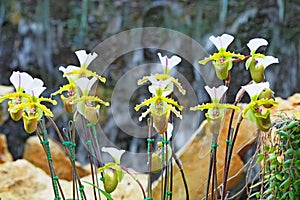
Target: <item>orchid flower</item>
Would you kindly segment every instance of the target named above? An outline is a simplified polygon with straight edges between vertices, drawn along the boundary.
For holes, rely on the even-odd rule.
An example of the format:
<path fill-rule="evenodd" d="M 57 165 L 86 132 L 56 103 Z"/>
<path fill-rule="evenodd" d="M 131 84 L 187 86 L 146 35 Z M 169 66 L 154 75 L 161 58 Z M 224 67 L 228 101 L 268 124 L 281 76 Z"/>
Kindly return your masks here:
<path fill-rule="evenodd" d="M 77 75 L 79 75 L 79 77 L 97 77 L 101 82 L 105 83 L 106 81 L 106 79 L 105 78 L 98 75 L 96 75 L 98 74 L 87 69 L 90 64 L 97 56 L 97 54 L 95 53 L 91 53 L 87 54 L 85 50 L 79 50 L 74 53 L 76 54 L 78 58 L 80 63 L 80 67 L 72 66 L 74 65 L 69 66 L 66 68 L 63 76 L 66 77 Z M 66 70 L 69 68 L 70 68 L 70 70 Z M 61 70 L 63 70 L 62 68 Z"/>
<path fill-rule="evenodd" d="M 56 105 L 56 101 L 43 97 L 39 97 L 45 89 L 43 81 L 37 78 L 32 78 L 29 74 L 25 72 L 21 72 L 17 71 L 12 73 L 10 80 L 17 92 L 6 94 L 0 98 L 0 103 L 7 99 L 12 100 L 8 102 L 9 109 L 8 110 L 13 120 L 17 121 L 23 118 L 24 123 L 24 127 L 26 132 L 30 133 L 34 132 L 37 126 L 38 121 L 42 118 L 43 115 L 53 117 L 53 112 L 45 106 L 40 103 L 43 102 L 48 102 Z"/>
<path fill-rule="evenodd" d="M 172 89 L 168 88 L 168 86 L 172 80 L 172 78 L 163 81 L 159 80 L 156 79 L 154 75 L 150 77 L 149 78 L 149 79 L 152 84 L 148 88 L 150 92 L 154 96 L 149 99 L 145 100 L 140 104 L 135 106 L 135 110 L 138 111 L 141 107 L 145 106 L 149 106 L 149 108 L 143 113 L 139 119 L 139 121 L 140 121 L 150 113 L 152 114 L 155 129 L 161 134 L 165 132 L 167 129 L 168 120 L 170 115 L 170 111 L 172 111 L 175 115 L 181 119 L 182 117 L 179 111 L 176 110 L 176 107 L 180 110 L 184 108 L 177 103 L 177 102 L 170 98 L 165 97 L 168 95 L 172 92 Z M 173 107 L 172 105 L 176 106 Z"/>
<path fill-rule="evenodd" d="M 72 104 L 77 104 L 77 108 L 78 112 L 82 115 L 90 122 L 94 124 L 96 124 L 99 119 L 99 113 L 100 105 L 102 104 L 109 107 L 109 103 L 104 101 L 101 99 L 97 97 L 93 96 L 89 96 L 90 91 L 93 85 L 96 83 L 97 79 L 98 78 L 94 77 L 91 79 L 85 78 L 87 77 L 83 77 L 79 79 L 75 82 L 75 83 L 81 91 L 82 95 L 72 101 Z M 96 105 L 94 107 L 93 103 L 94 104 Z"/>
<path fill-rule="evenodd" d="M 274 106 L 278 105 L 278 103 L 274 101 L 270 94 L 273 94 L 272 90 L 271 93 L 269 87 L 269 82 L 261 82 L 263 83 L 254 84 L 243 86 L 242 87 L 249 95 L 251 99 L 250 103 L 244 109 L 242 115 L 244 117 L 246 116 L 247 118 L 256 123 L 259 129 L 263 131 L 267 131 L 270 129 L 271 125 L 270 115 L 270 111 L 271 110 L 267 109 L 264 112 L 262 107 L 263 107 L 267 108 L 274 105 Z"/>
<path fill-rule="evenodd" d="M 256 83 L 259 83 L 263 81 L 265 76 L 264 75 L 264 70 L 270 65 L 274 63 L 279 63 L 278 58 L 276 58 L 272 56 L 266 56 L 262 54 L 258 53 L 256 53 L 257 49 L 261 46 L 265 46 L 269 44 L 268 43 L 265 39 L 259 38 L 255 38 L 251 40 L 250 40 L 247 45 L 249 47 L 251 54 L 251 58 L 248 59 L 245 64 L 247 71 L 249 68 L 251 77 Z"/>
<path fill-rule="evenodd" d="M 237 58 L 243 60 L 244 56 L 240 54 L 237 54 L 233 52 L 227 51 L 228 46 L 231 44 L 234 39 L 234 37 L 228 34 L 224 34 L 221 36 L 216 36 L 218 37 L 211 36 L 209 39 L 216 47 L 218 49 L 218 53 L 215 53 L 207 58 L 203 59 L 204 60 L 199 61 L 199 64 L 205 65 L 208 61 L 213 61 L 214 69 L 215 67 L 216 74 L 219 79 L 224 80 L 228 77 L 228 73 L 230 69 L 231 69 L 233 64 L 232 61 L 233 58 Z"/>
<path fill-rule="evenodd" d="M 175 55 L 170 58 L 169 58 L 166 56 L 162 56 L 161 53 L 158 53 L 159 58 L 164 72 L 163 74 L 157 74 L 149 76 L 144 76 L 142 79 L 138 80 L 138 85 L 141 85 L 149 81 L 149 82 L 153 82 L 150 79 L 153 77 L 158 80 L 160 81 L 164 81 L 168 79 L 171 79 L 171 81 L 167 87 L 171 89 L 169 90 L 173 90 L 174 85 L 176 86 L 180 93 L 181 92 L 184 96 L 186 92 L 181 85 L 178 80 L 173 77 L 169 75 L 170 70 L 179 63 L 181 62 L 181 58 Z"/>
<path fill-rule="evenodd" d="M 119 150 L 113 147 L 102 147 L 102 151 L 108 153 L 114 158 L 115 162 L 109 162 L 107 163 L 102 167 L 97 170 L 100 172 L 104 172 L 104 180 L 103 182 L 105 191 L 109 193 L 113 192 L 116 188 L 119 182 L 123 179 L 124 175 L 124 172 L 121 167 L 120 164 L 121 157 L 125 151 L 126 150 Z M 109 172 L 106 171 L 108 170 L 112 170 L 112 174 L 111 176 Z"/>
<path fill-rule="evenodd" d="M 220 103 L 220 101 L 222 97 L 226 92 L 228 88 L 226 86 L 222 85 L 217 88 L 214 87 L 212 88 L 205 86 L 205 89 L 209 95 L 211 99 L 212 103 L 208 103 L 189 108 L 194 111 L 199 110 L 208 110 L 208 111 L 205 115 L 208 121 L 210 129 L 212 133 L 216 133 L 220 130 L 221 121 L 223 118 L 225 109 L 233 109 L 239 111 L 241 111 L 239 107 L 233 105 Z"/>
<path fill-rule="evenodd" d="M 50 96 L 61 94 L 61 99 L 67 112 L 71 112 L 70 113 L 74 111 L 74 107 L 72 103 L 79 95 L 79 92 L 77 86 L 75 82 L 82 77 L 94 77 L 98 78 L 101 82 L 106 82 L 106 79 L 87 69 L 87 68 L 93 60 L 97 57 L 97 53 L 91 53 L 87 54 L 85 50 L 80 50 L 75 52 L 78 58 L 80 63 L 80 67 L 72 65 L 67 66 L 66 68 L 61 66 L 59 70 L 63 72 L 63 76 L 67 78 L 69 83 L 60 87 L 61 88 Z M 66 92 L 66 96 L 61 93 Z"/>
<path fill-rule="evenodd" d="M 170 58 L 169 58 L 166 56 L 162 56 L 162 54 L 160 53 L 156 54 L 158 55 L 163 68 L 164 74 L 169 74 L 170 70 L 181 62 L 182 59 L 179 57 L 175 55 L 174 55 Z"/>

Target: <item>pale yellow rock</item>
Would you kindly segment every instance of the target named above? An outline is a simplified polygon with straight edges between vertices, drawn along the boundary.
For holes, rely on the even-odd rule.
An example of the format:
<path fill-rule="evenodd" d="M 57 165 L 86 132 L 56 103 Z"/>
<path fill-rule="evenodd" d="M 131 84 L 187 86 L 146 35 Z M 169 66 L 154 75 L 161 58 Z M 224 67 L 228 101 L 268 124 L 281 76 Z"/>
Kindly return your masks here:
<path fill-rule="evenodd" d="M 40 142 L 37 136 L 32 136 L 27 139 L 24 150 L 23 157 L 23 158 L 27 160 L 36 166 L 42 168 L 46 173 L 50 174 L 46 155 Z M 49 141 L 51 153 L 53 160 L 54 166 L 56 170 L 57 175 L 62 179 L 67 180 L 72 180 L 72 169 L 70 160 L 67 157 L 62 149 L 62 145 L 57 142 L 49 138 Z M 80 177 L 86 176 L 91 173 L 88 169 L 83 167 L 77 163 L 77 167 L 78 173 Z"/>
<path fill-rule="evenodd" d="M 0 200 L 17 200 L 21 199 L 44 200 L 54 200 L 54 193 L 52 188 L 51 179 L 44 171 L 36 167 L 26 160 L 23 159 L 12 162 L 7 162 L 0 165 Z M 117 188 L 112 194 L 112 196 L 115 200 L 128 199 L 142 200 L 143 196 L 141 191 L 137 184 L 131 176 L 125 175 L 123 179 Z M 81 179 L 87 199 L 90 200 L 94 199 L 93 187 L 83 181 L 92 183 L 91 176 L 90 175 Z M 59 180 L 66 199 L 72 198 L 72 183 L 64 180 Z M 147 175 L 134 174 L 140 181 L 144 188 L 146 187 L 147 179 Z M 100 188 L 103 188 L 101 180 L 100 182 Z M 105 199 L 103 195 L 101 199 Z"/>
<path fill-rule="evenodd" d="M 0 164 L 5 162 L 12 161 L 13 159 L 13 158 L 9 151 L 8 150 L 6 136 L 4 134 L 0 134 Z"/>
<path fill-rule="evenodd" d="M 0 166 L 0 175 L 1 179 L 0 184 L 0 198 L 3 200 L 29 199 L 40 200 L 50 199 L 54 199 L 54 196 L 52 190 L 50 177 L 43 171 L 39 168 L 37 168 L 27 161 L 25 160 L 18 160 L 14 162 L 7 162 L 1 165 Z M 67 182 L 61 180 L 61 184 L 66 184 Z"/>

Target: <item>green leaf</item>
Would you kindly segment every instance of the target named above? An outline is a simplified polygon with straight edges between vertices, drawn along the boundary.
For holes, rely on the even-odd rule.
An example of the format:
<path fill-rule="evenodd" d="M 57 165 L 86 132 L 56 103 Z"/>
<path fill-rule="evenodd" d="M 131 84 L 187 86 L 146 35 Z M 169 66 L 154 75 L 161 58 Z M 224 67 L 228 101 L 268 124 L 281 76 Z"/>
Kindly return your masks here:
<path fill-rule="evenodd" d="M 261 153 L 257 155 L 257 163 L 260 163 L 262 160 L 263 162 L 263 160 L 265 156 L 263 153 Z"/>
<path fill-rule="evenodd" d="M 255 196 L 257 199 L 261 196 L 260 192 L 254 192 L 256 193 L 252 193 L 249 197 L 249 199 L 250 199 Z"/>
<path fill-rule="evenodd" d="M 266 200 L 270 200 L 274 199 L 274 195 L 272 194 L 270 194 L 266 199 Z"/>
<path fill-rule="evenodd" d="M 286 192 L 284 193 L 283 194 L 280 198 L 280 200 L 283 200 L 287 198 L 288 193 Z"/>
<path fill-rule="evenodd" d="M 282 164 L 287 168 L 291 166 L 290 165 L 292 161 L 292 159 L 289 159 L 287 160 Z"/>
<path fill-rule="evenodd" d="M 284 154 L 288 156 L 291 155 L 295 154 L 294 153 L 294 150 L 292 149 L 287 149 Z"/>
<path fill-rule="evenodd" d="M 282 181 L 283 179 L 282 175 L 280 174 L 276 174 L 276 179 Z"/>
<path fill-rule="evenodd" d="M 278 131 L 280 135 L 284 137 L 288 137 L 289 136 L 288 132 L 282 131 Z"/>
<path fill-rule="evenodd" d="M 273 154 L 270 154 L 269 159 L 268 157 L 267 161 L 276 160 L 276 158 L 277 158 L 275 154 L 271 153 Z"/>
<path fill-rule="evenodd" d="M 271 193 L 273 189 L 271 188 L 267 189 L 266 192 L 265 190 L 263 194 L 266 195 Z"/>
<path fill-rule="evenodd" d="M 297 124 L 298 126 L 298 121 L 292 121 L 288 124 L 287 128 L 290 129 L 294 128 Z"/>
<path fill-rule="evenodd" d="M 83 182 L 92 186 L 99 190 L 107 199 L 108 200 L 113 200 L 113 199 L 110 194 L 101 189 L 97 186 L 93 184 L 86 181 L 83 181 Z"/>
<path fill-rule="evenodd" d="M 286 190 L 287 192 L 288 187 L 289 189 L 290 183 L 290 179 L 286 179 L 285 181 L 280 184 L 280 188 L 283 188 L 285 192 Z"/>
<path fill-rule="evenodd" d="M 288 194 L 289 194 L 289 198 L 290 200 L 294 200 L 295 199 L 294 196 L 294 192 L 293 191 L 289 191 Z"/>
<path fill-rule="evenodd" d="M 295 165 L 298 170 L 300 170 L 300 160 L 296 160 L 298 161 L 295 161 L 294 165 Z"/>

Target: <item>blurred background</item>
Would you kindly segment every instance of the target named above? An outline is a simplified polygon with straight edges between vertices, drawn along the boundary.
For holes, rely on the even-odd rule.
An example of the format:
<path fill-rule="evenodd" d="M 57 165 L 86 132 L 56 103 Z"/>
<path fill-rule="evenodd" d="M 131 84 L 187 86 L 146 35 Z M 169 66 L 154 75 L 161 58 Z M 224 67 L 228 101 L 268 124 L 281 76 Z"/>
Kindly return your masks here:
<path fill-rule="evenodd" d="M 245 44 L 251 39 L 257 37 L 263 37 L 269 41 L 269 46 L 260 48 L 260 52 L 278 57 L 280 62 L 267 68 L 265 75 L 276 95 L 285 98 L 300 90 L 300 28 L 300 4 L 298 0 L 248 0 L 244 1 L 230 0 L 201 0 L 197 1 L 181 0 L 168 1 L 164 0 L 70 0 L 0 0 L 0 85 L 10 85 L 9 78 L 13 70 L 25 71 L 36 77 L 43 79 L 48 89 L 43 96 L 48 96 L 65 83 L 58 68 L 69 64 L 78 65 L 78 61 L 74 52 L 79 49 L 93 50 L 100 42 L 113 35 L 129 29 L 141 27 L 162 27 L 178 31 L 192 38 L 202 45 L 210 53 L 216 52 L 215 48 L 208 39 L 212 35 L 220 35 L 225 32 L 232 35 L 236 38 L 228 49 L 247 55 L 249 51 Z M 139 63 L 150 62 L 159 62 L 156 54 L 158 50 L 144 49 L 117 58 L 111 65 L 109 72 L 103 75 L 108 78 L 108 83 L 99 89 L 100 97 L 109 102 L 116 80 L 133 66 L 137 54 Z M 103 109 L 100 123 L 110 139 L 120 147 L 133 152 L 142 151 L 145 147 L 145 141 L 133 138 L 125 134 L 113 123 L 109 123 L 112 118 L 109 109 Z M 22 157 L 24 142 L 28 136 L 23 130 L 22 123 L 8 120 L 0 128 L 0 132 L 7 135 L 9 148 L 15 159 Z M 193 87 L 200 103 L 208 101 L 208 97 L 203 91 L 203 87 L 206 83 L 196 74 L 191 64 L 183 61 L 180 68 L 176 69 L 188 80 Z M 227 101 L 232 102 L 235 94 L 240 85 L 244 85 L 251 79 L 243 64 L 233 66 L 232 79 Z M 67 121 L 73 116 L 65 115 L 61 105 L 53 110 L 57 117 L 56 121 L 60 127 L 66 126 Z M 133 105 L 145 98 L 138 98 L 139 95 L 145 95 L 146 91 L 138 90 L 136 94 L 132 97 Z M 181 139 L 183 143 L 188 139 L 189 135 Z M 78 159 L 85 163 L 84 155 Z"/>

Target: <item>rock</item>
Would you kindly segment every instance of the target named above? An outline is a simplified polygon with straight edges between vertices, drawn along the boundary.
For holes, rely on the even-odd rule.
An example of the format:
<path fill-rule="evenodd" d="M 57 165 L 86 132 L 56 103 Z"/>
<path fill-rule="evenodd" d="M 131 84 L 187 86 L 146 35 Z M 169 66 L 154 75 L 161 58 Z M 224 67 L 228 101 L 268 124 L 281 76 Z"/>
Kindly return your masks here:
<path fill-rule="evenodd" d="M 300 93 L 295 93 L 295 94 L 291 96 L 287 99 L 285 100 L 279 97 L 276 97 L 276 101 L 279 102 L 279 106 L 273 107 L 272 107 L 271 111 L 272 117 L 272 121 L 274 121 L 278 118 L 280 114 L 284 114 L 287 116 L 291 117 L 297 113 L 298 112 L 299 114 L 300 110 Z"/>
<path fill-rule="evenodd" d="M 0 166 L 0 175 L 1 179 L 0 184 L 0 199 L 5 200 L 28 199 L 42 200 L 49 199 L 55 199 L 52 191 L 51 180 L 49 176 L 43 171 L 39 168 L 37 168 L 27 161 L 25 160 L 18 160 L 14 162 L 7 162 L 1 165 Z M 61 184 L 66 184 L 66 181 L 62 181 Z"/>
<path fill-rule="evenodd" d="M 184 147 L 177 153 L 182 162 L 189 190 L 190 199 L 202 199 L 205 195 L 210 152 L 211 139 L 212 135 L 209 131 L 207 121 L 204 121 L 198 130 L 194 133 L 192 137 L 185 147 Z M 241 125 L 233 151 L 229 173 L 229 181 L 226 189 L 230 189 L 240 183 L 244 174 L 244 164 L 239 154 L 242 149 L 253 142 L 256 138 L 257 133 L 255 124 L 246 119 L 244 119 Z M 224 121 L 225 125 L 220 132 L 217 153 L 218 186 L 222 183 L 226 141 L 228 124 L 231 111 L 226 113 Z M 174 181 L 172 194 L 174 200 L 180 200 L 185 199 L 185 192 L 183 182 L 177 166 L 174 166 Z M 153 190 L 153 199 L 159 199 L 160 197 L 161 184 L 159 179 L 158 181 L 154 183 Z M 235 125 L 238 114 L 235 112 L 235 119 L 233 123 Z"/>
<path fill-rule="evenodd" d="M 23 158 L 27 160 L 36 166 L 42 168 L 46 173 L 50 174 L 46 155 L 40 142 L 37 136 L 32 136 L 27 139 L 24 150 Z M 49 138 L 51 154 L 53 159 L 54 167 L 59 178 L 62 179 L 68 180 L 72 180 L 72 170 L 71 163 L 67 156 L 65 154 L 63 150 L 61 145 L 57 142 Z M 91 173 L 90 172 L 89 170 L 83 167 L 78 163 L 77 162 L 77 167 L 78 173 L 80 177 L 86 176 Z"/>
<path fill-rule="evenodd" d="M 36 167 L 26 160 L 22 159 L 14 162 L 8 162 L 0 165 L 0 175 L 1 179 L 0 184 L 0 199 L 3 200 L 29 199 L 40 200 L 50 199 L 54 199 L 54 192 L 53 192 L 51 179 L 44 171 L 37 167 Z M 112 197 L 119 200 L 124 199 L 143 199 L 142 193 L 133 178 L 128 175 L 125 175 L 122 181 L 117 188 L 112 194 Z M 59 180 L 61 186 L 64 193 L 65 198 L 68 199 L 72 198 L 72 183 L 64 180 Z M 91 183 L 91 175 L 90 175 L 81 179 L 84 186 L 85 193 L 88 200 L 93 199 L 93 188 L 88 184 L 83 182 L 85 181 Z M 139 179 L 145 189 L 147 182 L 147 176 L 143 175 L 134 175 Z M 100 183 L 100 188 L 103 188 L 101 181 Z M 100 199 L 105 199 L 103 195 Z"/>
<path fill-rule="evenodd" d="M 12 161 L 13 159 L 13 158 L 9 151 L 8 152 L 7 143 L 6 136 L 4 134 L 0 134 L 0 164 L 5 162 Z"/>

